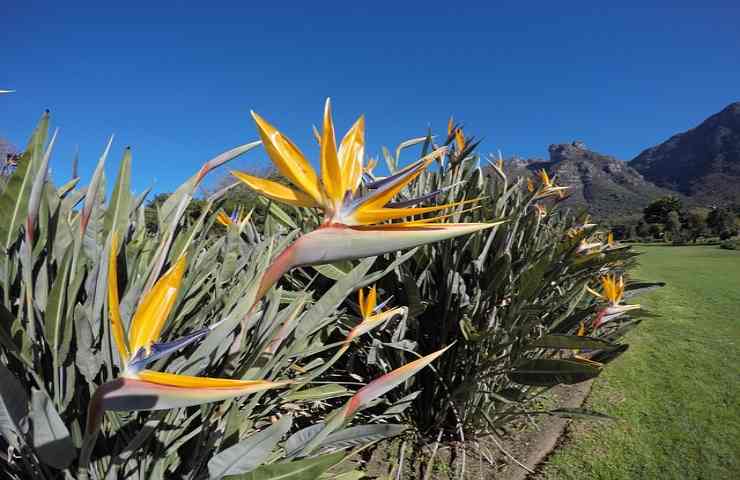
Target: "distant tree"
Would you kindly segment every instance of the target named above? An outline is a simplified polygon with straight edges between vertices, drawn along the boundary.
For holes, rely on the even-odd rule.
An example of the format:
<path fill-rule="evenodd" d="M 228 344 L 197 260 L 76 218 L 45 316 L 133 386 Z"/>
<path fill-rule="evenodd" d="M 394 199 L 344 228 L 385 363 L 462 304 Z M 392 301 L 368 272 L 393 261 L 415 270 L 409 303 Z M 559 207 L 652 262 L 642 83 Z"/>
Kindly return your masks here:
<path fill-rule="evenodd" d="M 683 220 L 682 227 L 689 240 L 695 243 L 699 237 L 706 235 L 707 231 L 706 217 L 697 211 L 693 210 L 686 212 L 683 216 Z"/>
<path fill-rule="evenodd" d="M 722 241 L 738 234 L 738 228 L 735 213 L 728 208 L 719 207 L 711 210 L 707 218 L 707 224 L 713 233 L 718 235 Z"/>
<path fill-rule="evenodd" d="M 678 197 L 672 196 L 665 196 L 653 202 L 643 210 L 643 219 L 649 224 L 666 224 L 668 221 L 668 214 L 673 211 L 680 212 L 682 208 L 682 202 Z"/>
<path fill-rule="evenodd" d="M 659 239 L 663 237 L 664 235 L 664 224 L 658 223 L 653 223 L 655 224 L 650 224 L 648 227 L 650 236 L 655 239 Z"/>
<path fill-rule="evenodd" d="M 678 211 L 673 210 L 668 213 L 667 218 L 665 224 L 665 230 L 670 233 L 671 240 L 677 241 L 681 235 L 681 222 L 680 217 Z"/>
<path fill-rule="evenodd" d="M 643 219 L 639 220 L 636 226 L 636 235 L 639 237 L 644 238 L 650 235 L 650 229 L 648 225 Z"/>

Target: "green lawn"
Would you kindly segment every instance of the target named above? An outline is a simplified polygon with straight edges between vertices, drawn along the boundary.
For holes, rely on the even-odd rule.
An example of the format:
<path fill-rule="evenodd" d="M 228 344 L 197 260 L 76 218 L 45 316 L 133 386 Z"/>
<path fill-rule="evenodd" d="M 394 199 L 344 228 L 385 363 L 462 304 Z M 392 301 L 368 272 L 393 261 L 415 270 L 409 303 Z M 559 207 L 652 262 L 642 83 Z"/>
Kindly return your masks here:
<path fill-rule="evenodd" d="M 643 252 L 636 277 L 643 280 L 661 280 L 669 284 L 664 288 L 635 299 L 662 318 L 647 319 L 625 339 L 632 347 L 621 358 L 609 365 L 596 382 L 587 403 L 588 407 L 617 418 L 616 422 L 592 422 L 573 425 L 566 443 L 550 458 L 539 479 L 740 479 L 740 251 L 722 250 L 715 246 L 685 247 L 636 247 Z"/>

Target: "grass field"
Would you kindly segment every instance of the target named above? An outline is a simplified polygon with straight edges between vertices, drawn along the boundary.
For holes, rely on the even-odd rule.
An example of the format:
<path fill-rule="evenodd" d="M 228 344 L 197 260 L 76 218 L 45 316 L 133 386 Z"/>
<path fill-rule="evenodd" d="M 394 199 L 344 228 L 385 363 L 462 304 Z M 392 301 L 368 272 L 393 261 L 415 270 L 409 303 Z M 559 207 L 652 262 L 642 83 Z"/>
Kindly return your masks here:
<path fill-rule="evenodd" d="M 538 478 L 550 480 L 573 479 L 740 479 L 740 251 L 722 250 L 715 246 L 695 247 L 638 247 L 644 253 L 635 276 L 643 280 L 660 280 L 669 283 L 665 288 L 639 297 L 639 302 L 652 312 L 662 314 L 661 318 L 647 319 L 625 339 L 632 346 L 626 354 L 607 368 L 594 385 L 586 406 L 617 418 L 615 422 L 595 422 L 572 424 L 566 442 L 550 459 Z"/>

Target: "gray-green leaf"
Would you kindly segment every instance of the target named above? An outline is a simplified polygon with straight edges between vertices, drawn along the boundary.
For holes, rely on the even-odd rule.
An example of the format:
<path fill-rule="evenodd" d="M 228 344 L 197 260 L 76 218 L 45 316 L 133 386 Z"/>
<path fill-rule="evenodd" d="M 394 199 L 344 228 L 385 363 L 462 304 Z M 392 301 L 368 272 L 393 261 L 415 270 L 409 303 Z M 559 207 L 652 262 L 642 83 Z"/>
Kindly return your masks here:
<path fill-rule="evenodd" d="M 266 461 L 274 448 L 283 436 L 291 428 L 292 418 L 287 414 L 277 422 L 264 430 L 253 435 L 231 447 L 221 452 L 210 460 L 208 464 L 209 475 L 211 479 L 220 479 L 227 475 L 236 475 L 250 472 Z"/>
<path fill-rule="evenodd" d="M 33 445 L 40 459 L 46 464 L 59 469 L 65 469 L 75 458 L 75 449 L 69 432 L 47 395 L 40 390 L 32 389 L 32 408 L 30 416 L 33 432 Z"/>
<path fill-rule="evenodd" d="M 27 415 L 28 405 L 26 394 L 21 385 L 16 378 L 6 367 L 1 361 L 0 363 L 0 432 L 10 445 L 17 445 L 15 435 L 20 437 L 23 433 L 22 422 L 23 418 Z"/>
<path fill-rule="evenodd" d="M 318 478 L 331 467 L 342 461 L 345 455 L 342 451 L 337 453 L 330 454 L 298 461 L 265 465 L 247 474 L 236 477 L 228 477 L 234 480 L 314 480 Z"/>

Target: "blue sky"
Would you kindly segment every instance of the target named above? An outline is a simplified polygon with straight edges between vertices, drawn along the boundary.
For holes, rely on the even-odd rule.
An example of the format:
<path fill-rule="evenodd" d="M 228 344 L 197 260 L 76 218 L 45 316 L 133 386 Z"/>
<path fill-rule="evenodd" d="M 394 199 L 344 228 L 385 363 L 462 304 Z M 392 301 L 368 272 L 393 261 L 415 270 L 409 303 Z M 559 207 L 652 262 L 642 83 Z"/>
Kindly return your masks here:
<path fill-rule="evenodd" d="M 113 173 L 125 145 L 134 149 L 134 187 L 138 192 L 153 184 L 156 191 L 169 191 L 190 176 L 205 160 L 226 149 L 257 138 L 248 110 L 259 112 L 297 142 L 312 159 L 317 155 L 309 128 L 320 121 L 324 98 L 332 96 L 337 132 L 341 136 L 359 114 L 366 113 L 369 154 L 425 132 L 427 125 L 442 133 L 450 114 L 465 122 L 466 132 L 483 138 L 482 151 L 546 157 L 548 144 L 581 139 L 595 150 L 626 159 L 680 131 L 686 130 L 740 97 L 740 31 L 737 26 L 740 10 L 738 2 L 695 2 L 699 7 L 670 2 L 601 7 L 607 2 L 361 2 L 262 2 L 266 6 L 252 7 L 249 2 L 116 2 L 52 2 L 5 0 L 0 31 L 0 88 L 17 89 L 15 94 L 0 97 L 0 135 L 21 147 L 44 108 L 50 108 L 61 137 L 52 162 L 55 181 L 68 180 L 75 148 L 80 147 L 80 172 L 86 182 L 110 132 L 117 134 L 109 175 Z M 261 149 L 234 162 L 236 168 L 257 168 L 268 162 Z"/>

